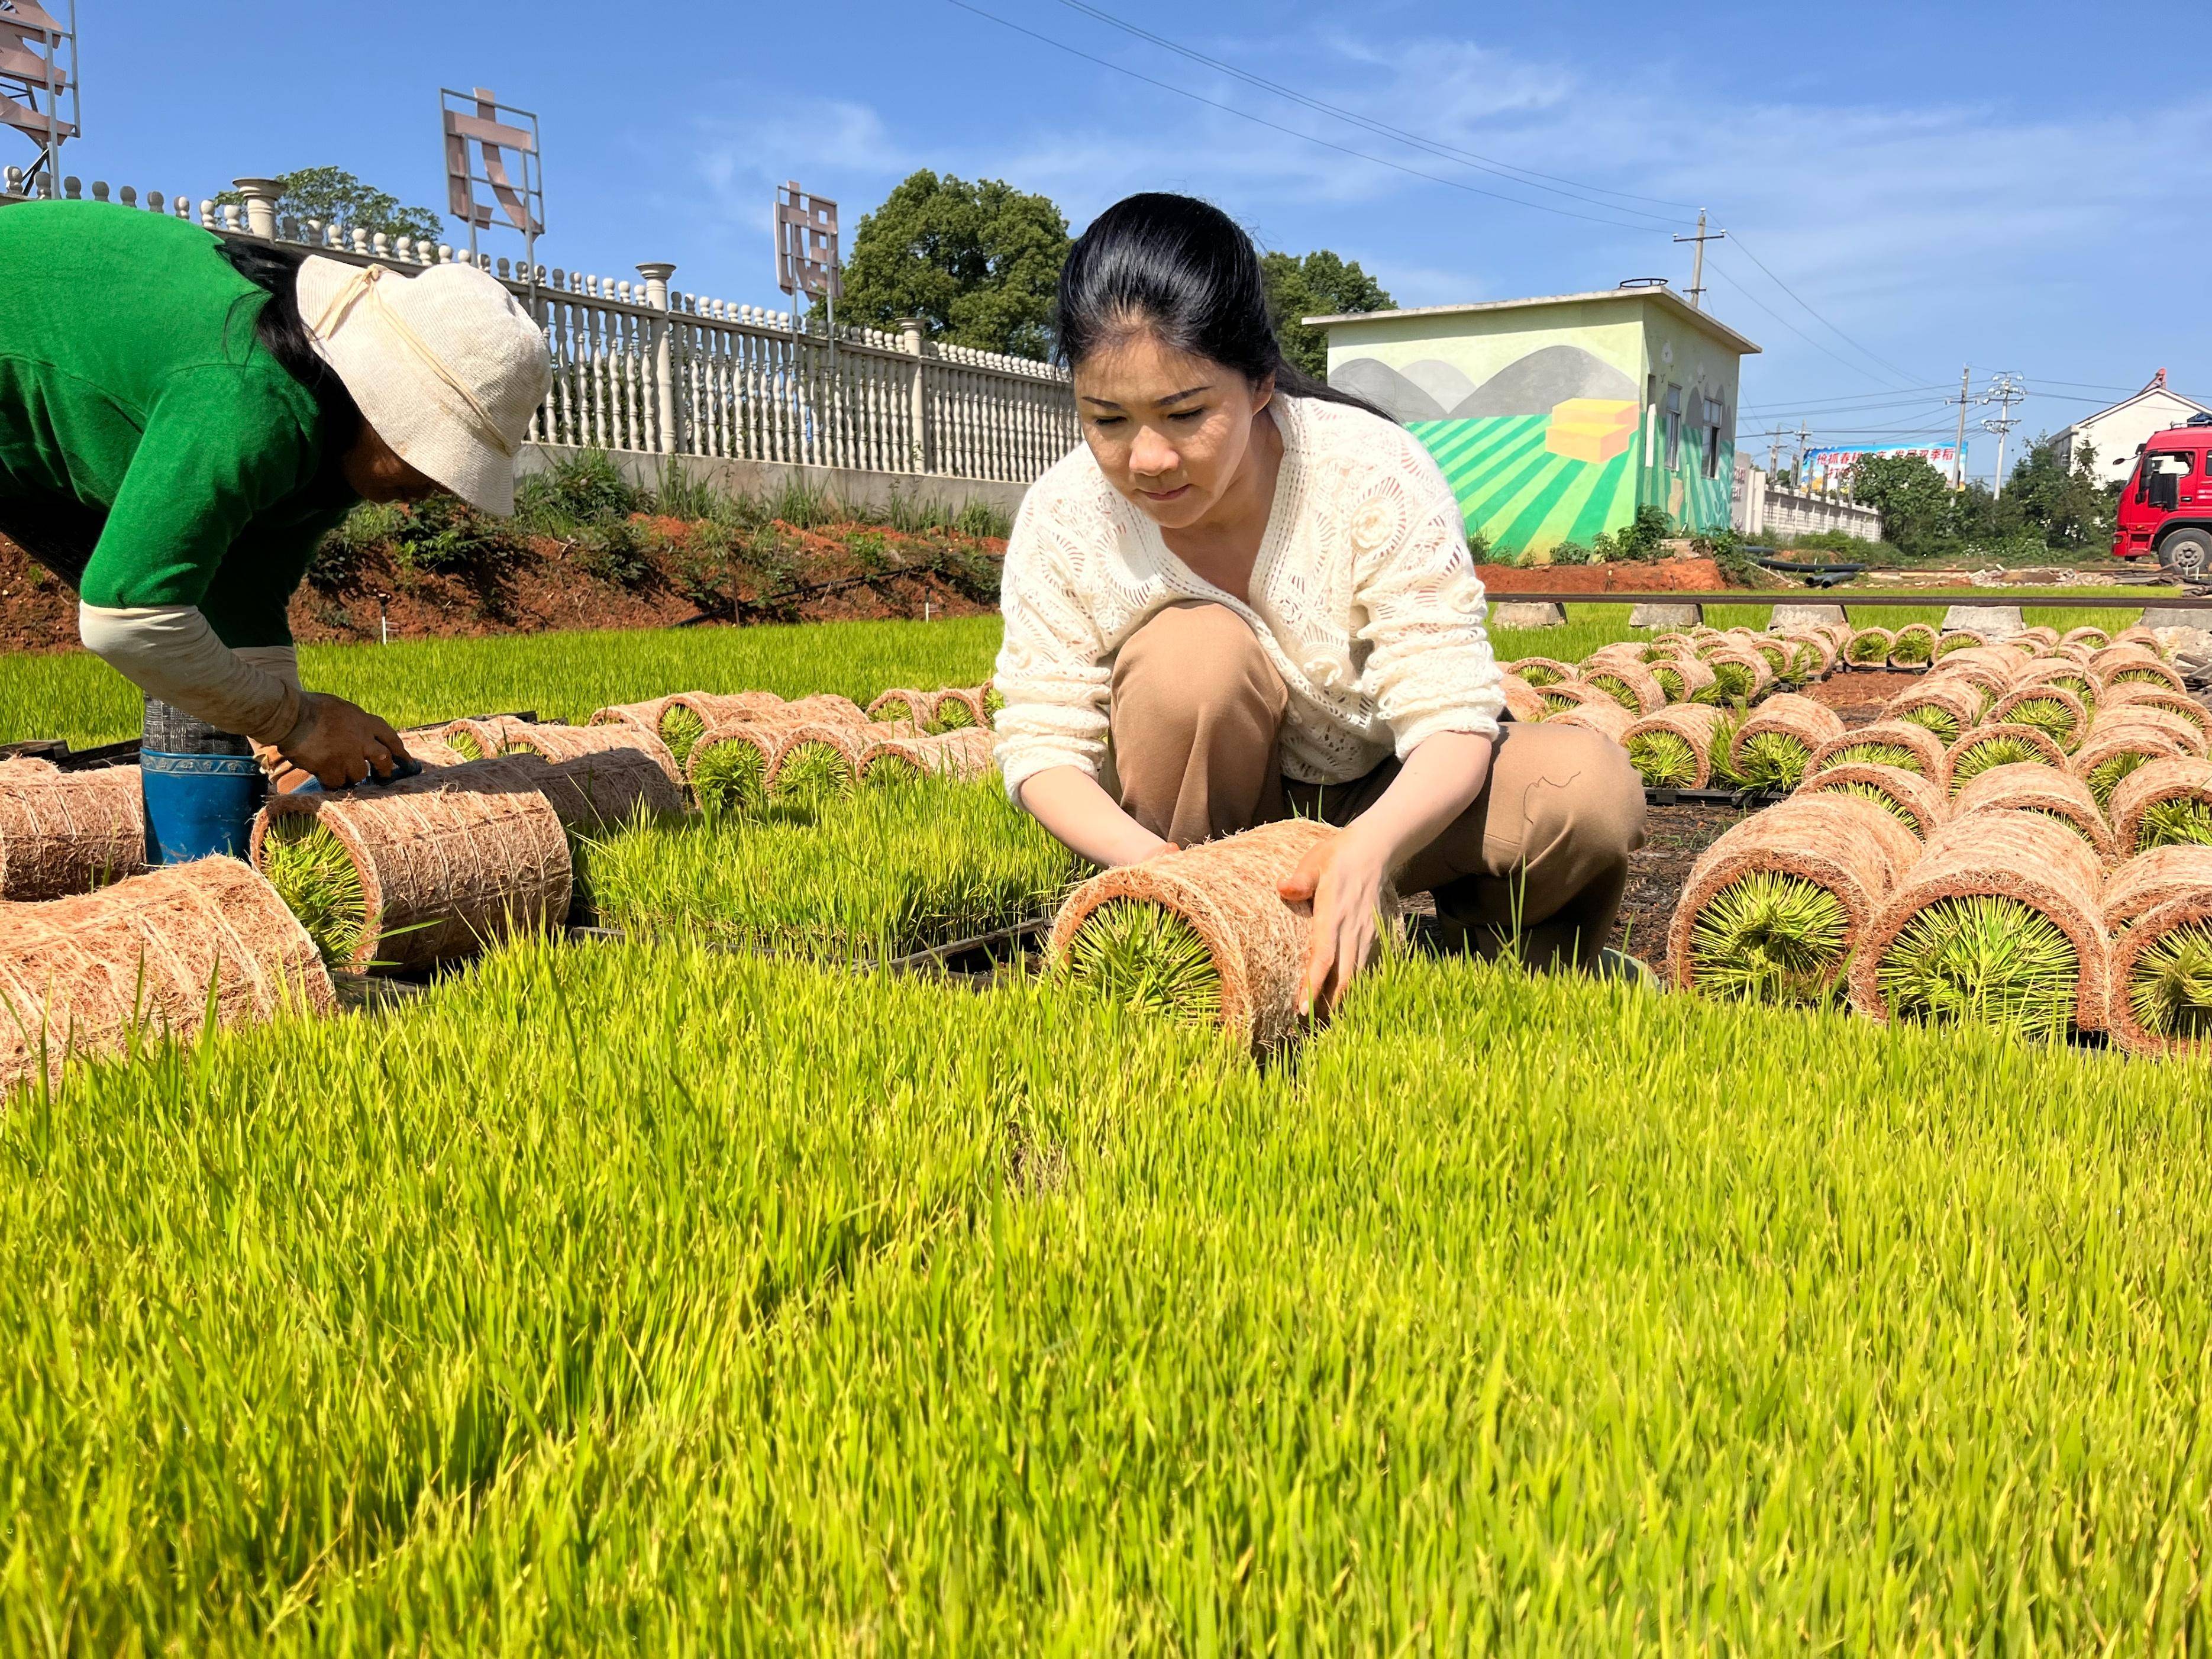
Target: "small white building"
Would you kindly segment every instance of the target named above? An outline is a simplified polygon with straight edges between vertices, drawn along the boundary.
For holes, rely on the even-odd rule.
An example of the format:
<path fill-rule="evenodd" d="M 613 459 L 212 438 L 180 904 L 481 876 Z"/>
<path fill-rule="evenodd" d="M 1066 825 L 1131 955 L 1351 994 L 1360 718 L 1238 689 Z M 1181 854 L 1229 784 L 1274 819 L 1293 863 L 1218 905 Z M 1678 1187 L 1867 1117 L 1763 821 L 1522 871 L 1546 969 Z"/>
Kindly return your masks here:
<path fill-rule="evenodd" d="M 2212 414 L 2212 407 L 2172 391 L 2166 385 L 2166 371 L 2161 368 L 2144 390 L 2073 424 L 2057 434 L 2058 458 L 2070 471 L 2078 449 L 2085 446 L 2094 451 L 2093 468 L 2099 483 L 2113 483 L 2124 481 L 2133 468 L 2138 450 L 2154 433 L 2185 423 L 2192 415 Z"/>

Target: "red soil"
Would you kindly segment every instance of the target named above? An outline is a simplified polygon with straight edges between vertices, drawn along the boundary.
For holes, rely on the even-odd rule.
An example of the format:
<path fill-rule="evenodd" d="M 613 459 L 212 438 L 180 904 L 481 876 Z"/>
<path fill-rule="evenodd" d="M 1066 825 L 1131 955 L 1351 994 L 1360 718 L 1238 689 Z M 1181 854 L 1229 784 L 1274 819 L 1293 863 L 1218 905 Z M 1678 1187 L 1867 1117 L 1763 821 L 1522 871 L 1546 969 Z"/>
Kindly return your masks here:
<path fill-rule="evenodd" d="M 1529 592 L 1589 593 L 1653 592 L 1718 592 L 1726 586 L 1716 562 L 1709 558 L 1678 558 L 1655 563 L 1615 562 L 1575 566 L 1477 566 L 1477 574 L 1490 593 L 1503 596 Z"/>

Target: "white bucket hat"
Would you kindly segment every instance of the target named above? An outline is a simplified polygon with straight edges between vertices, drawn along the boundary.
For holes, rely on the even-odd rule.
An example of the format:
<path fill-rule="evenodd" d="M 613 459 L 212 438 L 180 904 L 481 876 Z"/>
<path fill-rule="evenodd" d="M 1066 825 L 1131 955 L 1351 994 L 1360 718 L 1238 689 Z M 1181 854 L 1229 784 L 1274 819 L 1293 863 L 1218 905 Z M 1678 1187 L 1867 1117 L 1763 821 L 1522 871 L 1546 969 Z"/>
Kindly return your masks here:
<path fill-rule="evenodd" d="M 480 509 L 502 517 L 514 510 L 516 456 L 532 416 L 548 392 L 552 372 L 542 331 L 500 282 L 472 264 L 435 265 L 410 276 L 380 265 L 356 266 L 319 255 L 303 261 L 296 281 L 299 313 L 320 356 L 331 366 L 374 432 L 411 466 Z"/>

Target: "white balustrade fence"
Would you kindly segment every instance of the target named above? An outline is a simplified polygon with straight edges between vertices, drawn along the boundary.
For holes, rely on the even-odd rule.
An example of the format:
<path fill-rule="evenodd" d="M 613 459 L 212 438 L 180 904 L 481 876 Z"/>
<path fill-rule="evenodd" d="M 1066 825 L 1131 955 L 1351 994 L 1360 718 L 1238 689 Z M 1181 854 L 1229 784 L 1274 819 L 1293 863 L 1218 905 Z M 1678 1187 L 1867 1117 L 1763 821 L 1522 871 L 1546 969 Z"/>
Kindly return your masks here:
<path fill-rule="evenodd" d="M 553 387 L 529 434 L 539 442 L 1023 483 L 1030 482 L 1079 440 L 1067 374 L 1032 360 L 926 341 L 918 322 L 898 332 L 794 322 L 791 314 L 672 290 L 672 264 L 641 264 L 637 282 L 541 266 L 534 272 L 483 254 L 478 258 L 544 325 L 554 368 Z M 334 257 L 405 267 L 467 261 L 449 246 L 276 216 L 273 180 L 239 179 L 244 207 L 94 182 L 90 199 L 180 218 L 223 235 L 301 246 Z M 14 167 L 0 171 L 0 204 L 36 197 L 82 198 L 80 180 L 28 179 Z"/>

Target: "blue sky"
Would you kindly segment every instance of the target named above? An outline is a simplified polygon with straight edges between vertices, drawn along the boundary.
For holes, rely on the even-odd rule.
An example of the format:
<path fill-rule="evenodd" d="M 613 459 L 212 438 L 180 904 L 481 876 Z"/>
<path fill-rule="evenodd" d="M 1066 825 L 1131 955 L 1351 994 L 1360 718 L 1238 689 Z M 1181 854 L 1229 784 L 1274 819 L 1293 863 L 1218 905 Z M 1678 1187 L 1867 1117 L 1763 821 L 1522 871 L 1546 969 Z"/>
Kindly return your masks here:
<path fill-rule="evenodd" d="M 1767 350 L 1746 366 L 1741 441 L 1804 418 L 1818 441 L 1905 440 L 1955 418 L 1937 402 L 1966 364 L 2027 378 L 2021 434 L 2057 428 L 2166 366 L 2176 386 L 2212 401 L 2212 335 L 2196 277 L 2211 241 L 2199 183 L 2212 147 L 2212 98 L 2144 70 L 2122 9 L 2049 4 L 1632 7 L 1567 1 L 1512 9 L 1379 0 L 1362 5 L 1121 0 L 1092 9 L 1355 118 L 1295 102 L 1054 0 L 971 0 L 1057 46 L 941 0 L 813 0 L 806 5 L 334 4 L 81 0 L 86 129 L 67 171 L 200 198 L 237 175 L 331 162 L 428 206 L 441 204 L 435 88 L 484 83 L 544 119 L 551 262 L 629 276 L 638 260 L 674 259 L 678 288 L 768 304 L 769 190 L 788 176 L 841 201 L 848 227 L 913 167 L 997 178 L 1052 196 L 1075 225 L 1133 189 L 1182 188 L 1218 201 L 1270 247 L 1329 247 L 1363 264 L 1405 305 L 1588 289 L 1649 274 L 1687 283 L 1688 251 L 1668 240 L 1702 204 L 1740 240 L 1714 245 L 1711 305 Z M 1995 441 L 1973 443 L 1985 473 Z"/>

